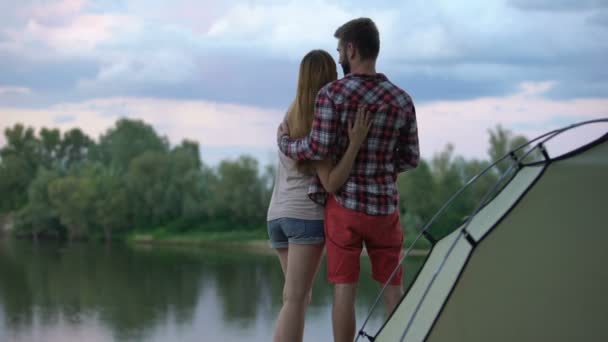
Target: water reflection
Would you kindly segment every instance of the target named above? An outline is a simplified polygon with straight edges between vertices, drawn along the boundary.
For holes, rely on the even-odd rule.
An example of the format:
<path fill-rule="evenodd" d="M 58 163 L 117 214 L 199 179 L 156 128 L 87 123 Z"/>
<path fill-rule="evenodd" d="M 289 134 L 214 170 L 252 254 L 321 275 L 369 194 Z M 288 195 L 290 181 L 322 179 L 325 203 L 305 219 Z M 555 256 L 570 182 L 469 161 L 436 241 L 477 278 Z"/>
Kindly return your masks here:
<path fill-rule="evenodd" d="M 270 339 L 275 318 L 280 307 L 283 278 L 276 256 L 258 253 L 238 252 L 233 248 L 159 248 L 116 246 L 108 247 L 91 244 L 75 244 L 71 246 L 51 243 L 4 242 L 0 246 L 0 341 L 167 341 L 171 340 L 190 341 L 221 339 L 225 341 L 266 341 Z M 328 340 L 331 335 L 331 289 L 325 282 L 325 270 L 323 266 L 313 288 L 313 300 L 307 316 L 306 340 Z M 358 317 L 362 318 L 377 295 L 380 286 L 369 279 L 369 265 L 364 261 L 358 296 Z M 382 317 L 380 311 L 372 323 L 379 327 Z M 422 260 L 416 259 L 410 268 L 417 268 Z"/>

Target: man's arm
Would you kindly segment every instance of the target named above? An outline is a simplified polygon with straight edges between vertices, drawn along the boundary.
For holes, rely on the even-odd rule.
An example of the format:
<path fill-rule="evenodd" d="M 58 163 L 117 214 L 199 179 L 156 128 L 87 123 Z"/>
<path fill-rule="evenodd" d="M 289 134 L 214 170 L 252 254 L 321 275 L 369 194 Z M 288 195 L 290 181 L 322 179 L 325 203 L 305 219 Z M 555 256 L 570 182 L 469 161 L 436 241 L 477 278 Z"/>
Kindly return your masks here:
<path fill-rule="evenodd" d="M 404 126 L 400 128 L 398 139 L 395 151 L 395 170 L 397 174 L 417 167 L 419 162 L 419 146 L 417 124 L 414 104 L 410 104 L 406 110 L 406 122 Z"/>
<path fill-rule="evenodd" d="M 321 160 L 328 156 L 330 148 L 335 142 L 338 120 L 332 100 L 328 96 L 326 88 L 323 88 L 316 97 L 314 115 L 311 131 L 308 136 L 298 139 L 292 139 L 286 134 L 279 137 L 278 140 L 279 149 L 286 155 L 291 158 L 297 160 Z"/>

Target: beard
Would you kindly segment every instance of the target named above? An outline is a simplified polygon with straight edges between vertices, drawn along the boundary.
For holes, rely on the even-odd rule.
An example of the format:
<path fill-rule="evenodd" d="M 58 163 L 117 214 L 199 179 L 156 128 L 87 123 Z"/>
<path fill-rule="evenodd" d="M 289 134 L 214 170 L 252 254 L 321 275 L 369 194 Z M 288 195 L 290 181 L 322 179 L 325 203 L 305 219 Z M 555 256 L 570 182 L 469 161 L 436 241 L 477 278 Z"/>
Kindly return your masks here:
<path fill-rule="evenodd" d="M 350 69 L 350 64 L 348 60 L 346 59 L 341 63 L 340 64 L 341 66 L 343 71 L 343 75 L 344 77 L 348 75 L 349 74 L 351 70 Z"/>

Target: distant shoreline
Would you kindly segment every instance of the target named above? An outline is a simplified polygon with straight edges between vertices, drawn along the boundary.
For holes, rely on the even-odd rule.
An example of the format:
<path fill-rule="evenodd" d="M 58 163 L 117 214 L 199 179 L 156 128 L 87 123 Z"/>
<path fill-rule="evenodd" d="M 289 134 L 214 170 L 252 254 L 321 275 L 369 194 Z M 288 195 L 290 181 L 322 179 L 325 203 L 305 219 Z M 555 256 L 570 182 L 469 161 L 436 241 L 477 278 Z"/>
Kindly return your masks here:
<path fill-rule="evenodd" d="M 130 239 L 130 242 L 138 245 L 161 246 L 192 246 L 222 248 L 233 247 L 237 247 L 241 250 L 263 254 L 275 254 L 274 249 L 271 248 L 267 240 L 261 239 L 231 241 L 220 239 L 215 240 L 196 238 L 195 239 L 179 238 L 155 239 L 151 236 L 141 234 Z M 416 256 L 424 256 L 429 253 L 429 249 L 412 249 L 409 255 Z M 361 255 L 367 255 L 366 251 L 364 248 Z"/>
<path fill-rule="evenodd" d="M 119 237 L 113 240 L 118 243 L 125 243 L 137 246 L 146 246 L 151 248 L 158 247 L 207 247 L 219 249 L 224 249 L 228 248 L 260 254 L 274 255 L 275 251 L 270 246 L 264 232 L 256 231 L 238 231 L 216 232 L 199 232 L 191 234 L 173 234 L 161 231 L 149 233 L 136 233 Z M 415 256 L 424 256 L 428 254 L 430 250 L 430 246 L 427 242 L 426 244 L 420 244 L 410 251 L 410 255 Z M 27 238 L 11 237 L 10 234 L 0 234 L 0 241 L 13 239 L 33 241 Z M 90 242 L 95 242 L 104 243 L 102 239 L 87 240 Z M 367 255 L 365 247 L 362 252 L 362 255 Z M 48 241 L 60 241 L 55 239 L 51 239 Z M 43 238 L 39 241 L 47 240 Z M 404 251 L 409 247 L 404 247 Z"/>

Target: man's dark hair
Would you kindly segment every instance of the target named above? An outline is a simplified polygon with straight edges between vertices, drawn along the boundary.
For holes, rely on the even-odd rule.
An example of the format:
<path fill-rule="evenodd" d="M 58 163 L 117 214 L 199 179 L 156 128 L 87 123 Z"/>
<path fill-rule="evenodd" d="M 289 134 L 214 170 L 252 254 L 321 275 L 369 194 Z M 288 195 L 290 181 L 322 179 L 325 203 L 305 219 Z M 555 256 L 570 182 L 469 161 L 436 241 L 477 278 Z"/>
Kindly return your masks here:
<path fill-rule="evenodd" d="M 379 33 L 375 24 L 370 18 L 357 18 L 359 19 L 354 19 L 344 24 L 337 29 L 334 34 L 335 38 L 339 39 L 340 44 L 352 43 L 358 50 L 362 60 L 376 59 L 379 53 L 380 44 Z"/>

